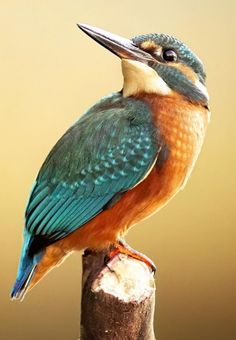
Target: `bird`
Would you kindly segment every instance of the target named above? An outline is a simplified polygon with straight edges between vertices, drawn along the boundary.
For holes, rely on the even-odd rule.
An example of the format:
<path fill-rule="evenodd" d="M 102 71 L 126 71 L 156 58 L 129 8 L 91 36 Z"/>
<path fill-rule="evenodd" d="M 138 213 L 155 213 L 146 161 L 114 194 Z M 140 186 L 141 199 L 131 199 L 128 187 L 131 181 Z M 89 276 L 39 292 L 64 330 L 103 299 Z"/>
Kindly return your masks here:
<path fill-rule="evenodd" d="M 185 185 L 190 176 L 203 144 L 207 127 L 210 120 L 209 97 L 206 86 L 206 75 L 202 61 L 188 46 L 172 35 L 161 33 L 142 34 L 129 39 L 86 24 L 78 24 L 79 28 L 92 39 L 120 58 L 123 77 L 123 86 L 121 90 L 102 98 L 89 109 L 68 129 L 51 150 L 39 171 L 30 194 L 25 214 L 24 239 L 15 283 L 11 292 L 11 298 L 22 300 L 30 289 L 52 269 L 62 263 L 69 254 L 76 250 L 80 251 L 86 249 L 99 250 L 108 248 L 113 245 L 116 253 L 125 253 L 147 263 L 151 268 L 153 263 L 123 242 L 125 235 L 130 228 L 159 210 L 169 202 Z"/>

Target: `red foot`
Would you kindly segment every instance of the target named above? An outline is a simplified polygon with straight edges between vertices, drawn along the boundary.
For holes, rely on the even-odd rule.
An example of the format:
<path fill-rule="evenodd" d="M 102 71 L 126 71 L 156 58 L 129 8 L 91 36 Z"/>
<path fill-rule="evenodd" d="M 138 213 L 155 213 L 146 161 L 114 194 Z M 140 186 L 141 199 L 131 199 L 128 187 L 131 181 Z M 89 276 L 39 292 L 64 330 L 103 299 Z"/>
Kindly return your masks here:
<path fill-rule="evenodd" d="M 153 261 L 150 259 L 145 255 L 137 251 L 132 248 L 124 241 L 119 240 L 119 243 L 116 245 L 115 246 L 108 255 L 109 260 L 110 260 L 114 257 L 119 254 L 125 254 L 133 258 L 143 262 L 155 273 L 156 271 L 156 267 Z"/>

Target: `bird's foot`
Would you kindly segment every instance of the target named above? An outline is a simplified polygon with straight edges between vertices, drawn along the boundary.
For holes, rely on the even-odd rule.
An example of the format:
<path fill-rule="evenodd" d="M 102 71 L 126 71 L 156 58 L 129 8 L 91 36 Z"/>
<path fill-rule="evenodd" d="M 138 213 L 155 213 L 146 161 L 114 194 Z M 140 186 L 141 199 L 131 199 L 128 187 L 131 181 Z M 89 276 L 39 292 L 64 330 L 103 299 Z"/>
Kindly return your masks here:
<path fill-rule="evenodd" d="M 123 254 L 124 254 L 131 257 L 135 259 L 144 262 L 155 274 L 156 270 L 156 267 L 153 261 L 150 259 L 145 255 L 137 251 L 131 247 L 123 240 L 119 240 L 117 244 L 113 247 L 108 255 L 107 254 L 106 260 L 106 264 L 113 259 L 116 255 Z"/>

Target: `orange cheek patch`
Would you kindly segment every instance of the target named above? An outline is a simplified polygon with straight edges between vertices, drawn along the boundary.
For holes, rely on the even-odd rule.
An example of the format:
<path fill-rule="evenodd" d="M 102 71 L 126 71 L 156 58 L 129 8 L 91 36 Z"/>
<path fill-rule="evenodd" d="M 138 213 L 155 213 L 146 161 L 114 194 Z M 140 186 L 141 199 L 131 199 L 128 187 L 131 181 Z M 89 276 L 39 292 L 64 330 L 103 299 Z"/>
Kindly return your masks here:
<path fill-rule="evenodd" d="M 191 82 L 195 83 L 198 79 L 197 75 L 195 73 L 192 69 L 185 65 L 180 63 L 172 63 L 171 66 L 181 71 Z"/>

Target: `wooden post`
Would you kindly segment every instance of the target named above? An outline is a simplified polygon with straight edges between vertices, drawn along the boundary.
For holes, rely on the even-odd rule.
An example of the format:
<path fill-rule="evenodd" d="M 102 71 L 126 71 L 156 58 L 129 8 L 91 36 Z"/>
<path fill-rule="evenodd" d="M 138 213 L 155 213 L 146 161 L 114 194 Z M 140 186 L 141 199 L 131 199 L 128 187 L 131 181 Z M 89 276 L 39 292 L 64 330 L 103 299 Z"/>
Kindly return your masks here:
<path fill-rule="evenodd" d="M 155 301 L 155 285 L 154 276 L 149 267 L 144 263 L 122 254 L 117 255 L 104 266 L 105 260 L 107 255 L 110 250 L 104 250 L 99 252 L 84 251 L 83 259 L 82 295 L 81 316 L 81 340 L 155 340 L 153 324 Z"/>

